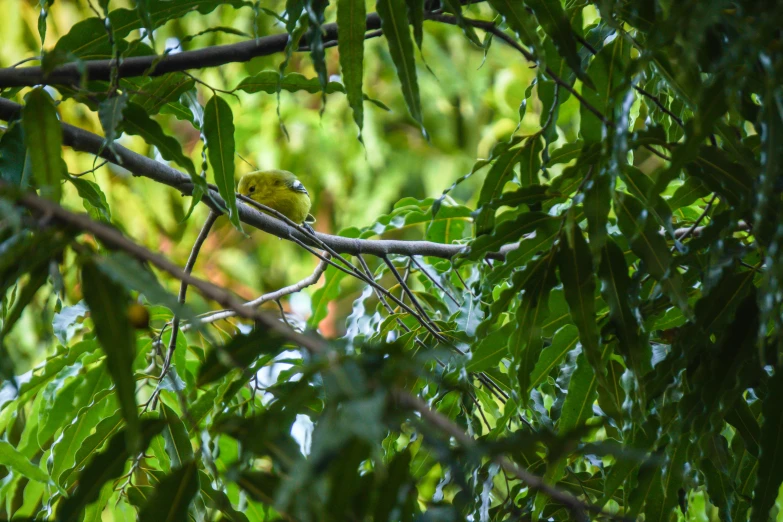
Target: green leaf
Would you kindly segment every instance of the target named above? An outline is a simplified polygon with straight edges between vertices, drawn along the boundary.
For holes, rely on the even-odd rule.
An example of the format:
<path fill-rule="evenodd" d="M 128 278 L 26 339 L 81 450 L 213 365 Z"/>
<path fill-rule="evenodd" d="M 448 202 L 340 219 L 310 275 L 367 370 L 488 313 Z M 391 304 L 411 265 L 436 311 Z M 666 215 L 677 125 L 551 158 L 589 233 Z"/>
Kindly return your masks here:
<path fill-rule="evenodd" d="M 642 202 L 646 207 L 652 216 L 657 220 L 659 225 L 663 227 L 674 237 L 674 230 L 672 224 L 672 212 L 667 202 L 661 196 L 652 193 L 653 182 L 640 170 L 630 165 L 624 165 L 620 172 L 620 176 L 631 194 Z"/>
<path fill-rule="evenodd" d="M 761 438 L 761 429 L 755 415 L 746 401 L 743 399 L 736 401 L 734 406 L 726 415 L 726 422 L 733 426 L 742 439 L 748 452 L 758 458 Z"/>
<path fill-rule="evenodd" d="M 241 334 L 234 337 L 229 343 L 224 346 L 217 347 L 208 354 L 206 361 L 198 372 L 197 385 L 201 386 L 219 379 L 235 368 L 246 369 L 260 354 L 276 353 L 286 341 L 283 337 L 265 328 L 257 327 L 250 335 Z"/>
<path fill-rule="evenodd" d="M 778 496 L 780 487 L 783 482 L 783 410 L 780 406 L 779 400 L 783 393 L 783 371 L 778 370 L 769 382 L 769 389 L 762 405 L 762 411 L 764 419 L 761 429 L 761 443 L 760 448 L 758 477 L 753 496 L 751 522 L 765 522 L 769 520 L 770 511 Z"/>
<path fill-rule="evenodd" d="M 76 454 L 94 428 L 98 434 L 97 425 L 107 417 L 108 413 L 116 409 L 116 402 L 113 395 L 106 394 L 96 395 L 95 399 L 80 409 L 73 421 L 64 428 L 62 434 L 53 445 L 50 472 L 52 479 L 61 486 L 65 487 L 65 480 L 72 470 L 77 467 Z"/>
<path fill-rule="evenodd" d="M 192 160 L 183 154 L 181 146 L 175 138 L 166 135 L 158 123 L 150 117 L 143 107 L 131 102 L 123 110 L 122 130 L 128 134 L 142 137 L 147 144 L 155 146 L 165 160 L 174 162 L 187 171 L 191 178 L 196 177 L 197 173 Z"/>
<path fill-rule="evenodd" d="M 94 396 L 110 388 L 111 381 L 103 365 L 99 364 L 86 371 L 82 369 L 73 378 L 65 384 L 56 380 L 49 384 L 44 391 L 44 399 L 50 392 L 53 396 L 51 401 L 46 402 L 46 409 L 39 417 L 38 439 L 41 446 L 45 446 L 53 435 L 63 427 L 71 422 L 77 414 L 80 406 L 91 402 Z"/>
<path fill-rule="evenodd" d="M 562 240 L 559 246 L 558 255 L 558 262 L 560 277 L 573 322 L 579 330 L 581 344 L 588 361 L 598 375 L 603 375 L 600 340 L 596 319 L 595 302 L 596 287 L 593 266 L 589 248 L 580 228 L 575 227 L 572 234 L 567 235 L 568 241 Z"/>
<path fill-rule="evenodd" d="M 614 206 L 618 219 L 619 228 L 630 242 L 632 250 L 644 261 L 646 270 L 650 275 L 661 283 L 664 291 L 670 298 L 674 304 L 684 311 L 689 310 L 687 296 L 682 287 L 682 279 L 678 271 L 671 267 L 671 255 L 664 239 L 658 232 L 658 228 L 652 220 L 644 219 L 645 211 L 643 205 L 635 198 L 625 193 L 618 193 L 614 200 Z"/>
<path fill-rule="evenodd" d="M 505 221 L 498 226 L 491 234 L 480 236 L 473 241 L 470 245 L 470 250 L 467 255 L 467 259 L 472 260 L 477 260 L 482 259 L 488 252 L 496 252 L 504 245 L 518 240 L 524 235 L 559 220 L 541 212 L 527 212 L 519 215 L 516 219 Z"/>
<path fill-rule="evenodd" d="M 33 464 L 21 453 L 13 446 L 6 441 L 0 440 L 0 464 L 10 470 L 11 472 L 20 474 L 28 479 L 47 484 L 50 480 L 49 476 L 42 470 Z"/>
<path fill-rule="evenodd" d="M 128 102 L 128 96 L 125 92 L 108 98 L 99 104 L 98 114 L 105 136 L 106 146 L 111 148 L 114 141 L 118 138 L 121 133 L 121 125 L 123 118 L 123 113 Z"/>
<path fill-rule="evenodd" d="M 674 210 L 691 205 L 699 199 L 709 195 L 709 191 L 705 186 L 702 181 L 695 177 L 688 177 L 683 185 L 681 185 L 667 202 L 670 208 Z"/>
<path fill-rule="evenodd" d="M 224 491 L 213 488 L 209 477 L 204 471 L 199 471 L 199 479 L 201 490 L 201 494 L 208 506 L 219 511 L 231 522 L 248 522 L 247 516 L 233 507 L 230 500 Z"/>
<path fill-rule="evenodd" d="M 189 507 L 200 488 L 198 470 L 196 461 L 192 461 L 173 471 L 157 484 L 151 497 L 144 507 L 139 512 L 139 520 L 169 522 L 187 520 Z"/>
<path fill-rule="evenodd" d="M 177 72 L 178 73 L 170 73 L 158 76 L 145 83 L 133 87 L 134 92 L 129 99 L 129 105 L 139 106 L 146 115 L 150 116 L 160 113 L 164 106 L 175 103 L 179 100 L 180 96 L 195 86 L 195 80 L 186 74 Z M 127 119 L 128 115 L 123 115 Z"/>
<path fill-rule="evenodd" d="M 443 0 L 444 7 L 450 12 L 454 14 L 456 19 L 457 24 L 462 30 L 465 36 L 475 45 L 482 48 L 483 46 L 476 33 L 474 28 L 466 22 L 462 12 L 462 7 L 461 2 L 454 0 Z"/>
<path fill-rule="evenodd" d="M 533 10 L 541 26 L 554 43 L 559 53 L 565 60 L 568 65 L 582 82 L 591 89 L 595 88 L 591 80 L 581 67 L 581 61 L 576 49 L 576 41 L 568 19 L 559 1 L 539 0 L 525 0 L 525 4 Z"/>
<path fill-rule="evenodd" d="M 128 459 L 146 448 L 153 437 L 163 429 L 165 423 L 159 420 L 143 420 L 139 426 L 139 444 L 132 450 L 127 444 L 128 435 L 123 430 L 115 434 L 108 443 L 105 450 L 96 456 L 79 475 L 79 484 L 73 494 L 61 503 L 56 517 L 61 520 L 74 520 L 83 512 L 87 505 L 98 499 L 101 489 L 105 483 L 120 476 L 125 468 L 125 464 Z"/>
<path fill-rule="evenodd" d="M 329 303 L 334 301 L 339 295 L 341 282 L 346 276 L 345 272 L 339 270 L 333 266 L 329 266 L 326 271 L 324 277 L 324 285 L 313 293 L 311 301 L 312 314 L 307 323 L 312 327 L 316 327 L 328 314 L 328 307 Z"/>
<path fill-rule="evenodd" d="M 216 94 L 208 101 L 204 111 L 204 126 L 203 131 L 206 141 L 208 157 L 213 170 L 215 182 L 228 210 L 229 218 L 233 225 L 241 232 L 242 228 L 236 204 L 235 182 L 234 178 L 235 170 L 234 158 L 235 152 L 233 113 L 228 103 Z"/>
<path fill-rule="evenodd" d="M 144 295 L 147 300 L 154 304 L 159 304 L 167 307 L 175 314 L 188 321 L 197 321 L 193 312 L 189 307 L 179 303 L 178 297 L 168 291 L 160 284 L 151 270 L 136 259 L 122 252 L 112 252 L 96 260 L 97 267 L 115 282 L 130 290 L 134 290 Z"/>
<path fill-rule="evenodd" d="M 423 38 L 424 7 L 424 0 L 406 0 L 407 10 L 409 22 L 413 29 L 414 39 L 420 51 L 422 50 Z"/>
<path fill-rule="evenodd" d="M 84 208 L 93 215 L 92 209 L 94 209 L 94 213 L 99 219 L 107 222 L 111 222 L 111 212 L 105 195 L 98 184 L 84 178 L 69 176 L 68 179 L 76 188 L 79 195 L 83 200 Z"/>
<path fill-rule="evenodd" d="M 542 350 L 541 354 L 530 377 L 530 383 L 528 387 L 528 391 L 535 388 L 543 382 L 556 366 L 558 366 L 565 356 L 569 352 L 575 348 L 579 339 L 579 331 L 574 325 L 566 325 L 558 330 L 555 334 L 550 345 Z"/>
<path fill-rule="evenodd" d="M 385 479 L 380 487 L 379 491 L 386 493 L 380 497 L 376 503 L 373 520 L 379 521 L 388 521 L 392 511 L 402 499 L 399 494 L 405 487 L 405 483 L 410 480 L 410 476 L 409 472 L 411 459 L 411 451 L 403 450 L 395 456 L 389 464 Z"/>
<path fill-rule="evenodd" d="M 595 262 L 606 240 L 612 196 L 615 185 L 615 176 L 607 168 L 595 166 L 592 169 L 597 169 L 591 181 L 587 183 L 583 204 L 584 212 L 587 218 L 587 226 L 591 249 Z M 584 175 L 589 175 L 593 170 Z"/>
<path fill-rule="evenodd" d="M 586 102 L 605 116 L 610 116 L 613 112 L 613 92 L 625 82 L 625 69 L 630 60 L 630 53 L 631 45 L 624 37 L 617 37 L 612 42 L 601 49 L 591 62 L 587 71 L 595 86 L 595 90 L 583 90 L 582 95 Z M 582 103 L 580 107 L 581 118 L 580 131 L 586 142 L 600 142 L 603 138 L 603 122 L 590 110 Z"/>
<path fill-rule="evenodd" d="M 519 243 L 518 247 L 507 254 L 505 262 L 497 264 L 490 273 L 487 278 L 488 285 L 496 285 L 510 277 L 513 270 L 525 264 L 537 253 L 549 248 L 558 234 L 560 229 L 558 219 L 554 219 L 544 222 L 541 226 L 537 227 L 535 236 L 522 239 Z"/>
<path fill-rule="evenodd" d="M 321 28 L 324 22 L 324 11 L 329 2 L 326 0 L 304 0 L 305 9 L 309 19 L 310 30 L 306 34 L 308 46 L 310 50 L 310 56 L 321 87 L 323 101 L 325 102 L 326 87 L 328 82 L 323 41 L 323 31 Z"/>
<path fill-rule="evenodd" d="M 423 123 L 423 118 L 412 41 L 408 24 L 404 0 L 377 0 L 376 9 L 381 19 L 381 27 L 389 48 L 391 56 L 396 68 L 399 81 L 402 87 L 402 92 L 410 114 L 419 125 L 422 131 L 426 135 Z"/>
<path fill-rule="evenodd" d="M 83 60 L 111 58 L 113 49 L 110 44 L 110 38 L 103 20 L 95 16 L 74 24 L 66 35 L 60 38 L 54 48 L 55 52 L 69 53 Z M 167 0 L 147 0 L 147 12 L 150 29 L 155 29 L 170 20 L 178 19 L 192 12 L 209 13 L 221 5 L 228 4 L 238 8 L 245 5 L 245 0 L 228 0 L 224 1 L 208 0 L 189 0 L 185 2 L 171 2 Z M 112 35 L 121 52 L 128 46 L 123 39 L 133 31 L 140 29 L 144 26 L 137 10 L 124 8 L 111 11 L 108 18 L 112 29 Z"/>
<path fill-rule="evenodd" d="M 14 302 L 13 306 L 4 317 L 2 328 L 0 331 L 0 341 L 6 338 L 8 334 L 21 317 L 23 312 L 32 301 L 40 288 L 45 284 L 49 274 L 48 266 L 39 266 L 32 271 L 29 278 Z"/>
<path fill-rule="evenodd" d="M 540 154 L 544 147 L 544 140 L 542 134 L 536 134 L 528 139 L 522 149 L 522 155 L 519 160 L 520 168 L 520 183 L 522 187 L 527 187 L 540 184 L 539 173 L 541 166 L 541 161 Z"/>
<path fill-rule="evenodd" d="M 25 104 L 22 110 L 22 123 L 25 145 L 30 154 L 31 168 L 36 180 L 38 190 L 41 196 L 56 202 L 60 201 L 62 189 L 60 184 L 65 177 L 64 164 L 61 157 L 62 139 L 62 129 L 51 97 L 41 87 L 30 92 L 25 99 Z"/>
<path fill-rule="evenodd" d="M 593 414 L 592 406 L 596 398 L 599 378 L 583 352 L 577 358 L 576 369 L 572 375 L 568 387 L 568 392 L 564 401 L 558 425 L 558 433 L 565 434 L 583 425 Z M 606 361 L 611 351 L 610 344 L 606 343 L 602 349 L 601 360 Z"/>
<path fill-rule="evenodd" d="M 23 125 L 21 121 L 16 120 L 9 123 L 8 129 L 0 138 L 0 179 L 22 190 L 26 190 L 29 186 L 32 175 L 32 167 L 30 154 L 25 145 Z"/>
<path fill-rule="evenodd" d="M 686 165 L 686 169 L 689 175 L 698 178 L 712 191 L 722 195 L 731 205 L 738 205 L 750 201 L 754 192 L 755 179 L 742 165 L 732 162 L 721 149 L 713 147 L 702 147 L 696 160 Z"/>
<path fill-rule="evenodd" d="M 492 201 L 491 204 L 493 207 L 498 208 L 503 206 L 516 207 L 524 205 L 529 206 L 533 204 L 548 200 L 554 197 L 549 191 L 549 187 L 544 185 L 531 185 L 512 192 L 505 192 L 498 198 Z"/>
<path fill-rule="evenodd" d="M 755 272 L 751 269 L 739 272 L 726 272 L 721 278 L 717 285 L 708 292 L 697 302 L 695 307 L 696 325 L 707 335 L 716 333 L 726 328 L 733 320 L 744 299 L 752 289 Z"/>
<path fill-rule="evenodd" d="M 679 497 L 678 493 L 683 483 L 683 474 L 691 444 L 684 437 L 682 440 L 670 443 L 667 447 L 667 463 L 663 470 L 663 475 L 660 486 L 653 486 L 653 493 L 662 488 L 662 497 L 653 502 L 648 501 L 645 511 L 645 520 L 657 522 L 664 522 L 669 520 L 673 511 L 677 505 Z"/>
<path fill-rule="evenodd" d="M 115 386 L 121 409 L 127 424 L 127 433 L 131 447 L 137 446 L 139 434 L 139 422 L 136 401 L 136 384 L 132 368 L 135 355 L 135 333 L 127 317 L 128 295 L 124 288 L 105 275 L 91 259 L 82 265 L 82 288 L 85 300 L 90 310 L 97 337 L 106 355 L 106 364 Z"/>
<path fill-rule="evenodd" d="M 508 341 L 509 350 L 512 357 L 512 369 L 516 369 L 517 377 L 520 391 L 530 389 L 531 375 L 540 356 L 543 345 L 543 339 L 541 333 L 541 325 L 549 313 L 549 295 L 556 282 L 554 275 L 554 255 L 550 254 L 537 259 L 529 264 L 524 271 L 527 275 L 528 282 L 525 286 L 521 302 L 516 312 L 515 329 Z M 527 397 L 526 393 L 521 392 L 523 397 Z"/>
<path fill-rule="evenodd" d="M 567 163 L 578 158 L 581 154 L 584 144 L 581 140 L 578 140 L 573 142 L 564 144 L 560 147 L 550 152 L 547 167 L 554 165 Z"/>
<path fill-rule="evenodd" d="M 519 147 L 500 154 L 487 175 L 481 190 L 478 201 L 479 212 L 475 221 L 476 237 L 487 233 L 493 228 L 495 221 L 495 207 L 489 203 L 500 197 L 507 182 L 511 181 L 513 176 L 513 170 L 523 157 L 525 147 Z"/>
<path fill-rule="evenodd" d="M 366 8 L 364 0 L 337 0 L 338 47 L 341 71 L 349 104 L 352 108 L 354 120 L 359 130 L 360 139 L 363 126 L 363 93 L 362 89 L 363 69 L 364 43 L 366 28 Z"/>
<path fill-rule="evenodd" d="M 482 339 L 475 348 L 471 350 L 471 357 L 466 366 L 466 370 L 470 372 L 479 372 L 495 366 L 499 363 L 502 358 L 508 356 L 508 348 L 506 342 L 510 333 L 513 329 L 513 324 L 507 324 Z"/>
<path fill-rule="evenodd" d="M 194 456 L 192 446 L 185 426 L 178 414 L 164 403 L 161 406 L 161 418 L 166 421 L 166 426 L 163 431 L 162 435 L 165 443 L 165 448 L 173 468 L 179 468 L 193 461 Z"/>
<path fill-rule="evenodd" d="M 611 238 L 604 244 L 598 275 L 601 282 L 601 294 L 609 306 L 610 320 L 619 340 L 618 351 L 623 355 L 628 367 L 632 368 L 638 379 L 646 374 L 651 368 L 651 352 L 650 345 L 642 335 L 639 323 L 630 306 L 631 298 L 631 283 L 628 273 L 628 269 L 622 251 Z"/>
<path fill-rule="evenodd" d="M 532 47 L 537 50 L 541 49 L 541 41 L 537 31 L 537 24 L 534 16 L 531 16 L 522 2 L 514 0 L 489 0 L 489 4 L 501 15 L 506 23 L 517 35 L 524 44 Z"/>

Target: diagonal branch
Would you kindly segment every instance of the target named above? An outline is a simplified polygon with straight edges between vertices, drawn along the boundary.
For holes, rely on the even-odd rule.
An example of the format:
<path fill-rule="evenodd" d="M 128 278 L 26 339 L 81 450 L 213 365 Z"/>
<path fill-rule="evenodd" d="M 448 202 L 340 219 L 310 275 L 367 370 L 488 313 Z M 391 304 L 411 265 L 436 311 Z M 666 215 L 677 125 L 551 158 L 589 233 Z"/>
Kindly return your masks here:
<path fill-rule="evenodd" d="M 211 211 L 204 223 L 200 232 L 195 241 L 188 259 L 184 268 L 185 273 L 190 274 L 194 267 L 202 246 L 206 239 L 210 231 L 220 214 Z M 160 381 L 164 378 L 170 366 L 175 351 L 177 338 L 179 333 L 180 320 L 180 316 L 175 314 L 172 323 L 172 330 L 169 344 L 166 356 L 160 377 Z M 186 298 L 188 285 L 186 281 L 181 281 L 178 297 L 178 302 L 184 305 Z"/>
<path fill-rule="evenodd" d="M 0 186 L 0 193 L 15 199 L 16 203 L 48 218 L 52 222 L 82 232 L 90 233 L 108 247 L 121 250 L 140 260 L 148 262 L 183 282 L 196 288 L 205 296 L 236 312 L 238 316 L 259 321 L 271 330 L 312 353 L 330 356 L 331 348 L 320 338 L 299 334 L 268 314 L 247 306 L 226 290 L 191 275 L 163 257 L 135 243 L 110 226 L 93 220 L 87 215 L 70 212 L 59 205 L 30 193 L 18 193 L 3 182 Z M 574 514 L 582 513 L 586 510 L 602 514 L 599 508 L 581 502 L 578 498 L 545 483 L 543 478 L 532 474 L 505 458 L 497 457 L 497 461 L 505 470 L 523 480 L 530 488 L 541 492 L 571 509 Z M 419 398 L 404 392 L 397 392 L 393 395 L 397 403 L 420 413 L 424 421 L 449 434 L 464 446 L 474 445 L 475 441 L 445 417 L 433 411 Z"/>
<path fill-rule="evenodd" d="M 32 193 L 15 193 L 4 182 L 0 187 L 0 193 L 15 199 L 16 203 L 37 213 L 48 217 L 62 226 L 91 234 L 109 248 L 121 250 L 142 261 L 148 262 L 179 280 L 198 289 L 206 297 L 229 309 L 236 311 L 238 316 L 260 322 L 274 332 L 314 353 L 322 353 L 326 351 L 326 344 L 320 339 L 298 333 L 285 326 L 275 318 L 266 313 L 247 306 L 225 289 L 191 275 L 161 255 L 154 253 L 132 241 L 111 226 L 92 220 L 88 215 L 71 212 L 55 203 L 44 199 Z"/>

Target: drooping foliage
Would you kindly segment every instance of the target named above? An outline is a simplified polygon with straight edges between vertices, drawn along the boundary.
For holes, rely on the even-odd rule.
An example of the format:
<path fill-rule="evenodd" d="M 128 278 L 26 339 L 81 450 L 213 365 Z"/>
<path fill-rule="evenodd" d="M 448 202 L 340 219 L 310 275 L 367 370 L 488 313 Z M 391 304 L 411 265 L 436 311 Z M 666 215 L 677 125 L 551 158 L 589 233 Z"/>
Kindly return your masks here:
<path fill-rule="evenodd" d="M 0 24 L 4 69 L 0 69 L 0 312 L 0 519 L 83 520 L 428 520 L 779 520 L 783 477 L 783 176 L 783 1 L 377 0 L 248 2 L 208 0 L 68 3 L 5 0 L 23 6 Z M 235 188 L 238 177 L 256 166 L 294 170 L 310 190 L 321 240 L 304 230 L 266 235 Z M 264 289 L 260 313 L 233 297 L 251 299 Z"/>

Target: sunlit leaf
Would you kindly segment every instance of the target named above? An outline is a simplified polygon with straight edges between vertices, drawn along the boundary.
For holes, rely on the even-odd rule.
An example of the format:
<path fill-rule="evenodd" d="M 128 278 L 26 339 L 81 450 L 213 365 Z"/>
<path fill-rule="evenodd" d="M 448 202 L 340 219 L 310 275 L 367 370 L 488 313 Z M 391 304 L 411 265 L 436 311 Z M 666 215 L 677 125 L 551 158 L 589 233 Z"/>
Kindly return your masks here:
<path fill-rule="evenodd" d="M 412 41 L 409 28 L 404 0 L 378 0 L 376 6 L 377 11 L 381 19 L 381 26 L 389 47 L 390 54 L 397 70 L 398 78 L 402 87 L 402 92 L 410 114 L 424 131 L 423 118 Z"/>
<path fill-rule="evenodd" d="M 353 111 L 353 116 L 359 130 L 360 136 L 363 126 L 363 93 L 362 89 L 364 45 L 366 26 L 366 9 L 364 0 L 339 0 L 337 6 L 338 40 L 338 47 L 340 58 L 340 65 L 348 101 Z"/>
<path fill-rule="evenodd" d="M 204 110 L 204 127 L 203 131 L 207 146 L 207 152 L 213 171 L 215 182 L 228 210 L 229 218 L 236 228 L 241 231 L 242 229 L 236 204 L 235 181 L 234 177 L 235 169 L 235 147 L 233 114 L 228 103 L 217 95 L 214 95 L 208 102 Z"/>
<path fill-rule="evenodd" d="M 62 137 L 62 131 L 52 99 L 47 92 L 40 88 L 32 91 L 26 96 L 25 105 L 22 111 L 22 126 L 24 130 L 24 139 L 25 145 L 30 154 L 31 168 L 36 181 L 37 187 L 43 197 L 58 202 L 61 197 L 61 181 L 65 178 L 64 164 L 61 157 Z"/>

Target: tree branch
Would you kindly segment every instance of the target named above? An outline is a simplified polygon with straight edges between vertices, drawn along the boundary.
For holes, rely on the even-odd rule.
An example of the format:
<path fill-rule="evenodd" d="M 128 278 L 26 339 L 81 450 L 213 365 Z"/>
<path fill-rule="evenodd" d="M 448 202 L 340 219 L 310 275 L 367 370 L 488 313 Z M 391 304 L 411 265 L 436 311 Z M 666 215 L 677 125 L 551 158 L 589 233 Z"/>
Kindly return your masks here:
<path fill-rule="evenodd" d="M 191 274 L 196 261 L 202 246 L 215 222 L 220 214 L 211 210 L 195 241 L 188 259 L 184 268 L 184 273 Z M 161 381 L 164 378 L 170 366 L 175 351 L 177 338 L 179 333 L 180 320 L 180 316 L 175 314 L 172 323 L 172 330 L 167 352 L 163 367 L 160 376 Z M 186 299 L 188 284 L 183 280 L 181 283 L 178 296 L 178 302 L 183 305 Z M 153 410 L 154 406 L 156 401 L 153 401 Z"/>
<path fill-rule="evenodd" d="M 62 122 L 63 136 L 63 143 L 77 151 L 85 152 L 98 156 L 126 169 L 136 176 L 145 177 L 177 189 L 184 195 L 192 195 L 193 184 L 188 176 L 170 166 L 129 150 L 118 143 L 114 143 L 112 148 L 104 147 L 104 139 L 98 135 Z M 317 233 L 315 237 L 337 253 L 355 255 L 362 253 L 377 256 L 393 254 L 406 256 L 419 255 L 450 259 L 459 254 L 466 252 L 466 246 L 454 244 L 442 244 L 426 241 L 382 240 L 362 240 Z M 241 221 L 251 226 L 286 240 L 296 239 L 307 244 L 313 244 L 306 236 L 283 222 L 258 211 L 238 200 L 237 205 Z M 7 121 L 17 119 L 23 106 L 0 97 L 0 119 Z M 202 198 L 202 202 L 219 213 L 226 206 L 217 191 L 212 190 L 209 197 Z M 503 246 L 498 252 L 488 254 L 487 258 L 503 260 L 508 252 L 518 247 L 517 243 Z"/>
<path fill-rule="evenodd" d="M 275 291 L 262 295 L 255 299 L 245 303 L 245 306 L 253 307 L 257 307 L 269 301 L 276 301 L 285 296 L 302 290 L 317 283 L 321 276 L 329 265 L 327 261 L 321 261 L 317 266 L 313 273 L 298 282 Z M 199 318 L 200 323 L 205 324 L 232 317 L 237 315 L 236 311 L 232 310 L 218 310 L 220 311 L 211 312 L 205 316 Z M 182 330 L 186 330 L 185 325 Z"/>
<path fill-rule="evenodd" d="M 245 62 L 257 57 L 266 56 L 284 51 L 290 35 L 285 33 L 272 35 L 232 44 L 221 45 L 167 55 L 162 57 L 157 55 L 150 56 L 126 57 L 119 64 L 114 60 L 90 60 L 65 64 L 55 68 L 46 75 L 40 66 L 20 68 L 11 67 L 0 69 L 0 88 L 39 85 L 81 84 L 83 72 L 87 81 L 111 80 L 112 68 L 118 72 L 118 79 L 145 75 L 156 76 L 168 73 L 219 66 L 235 62 Z M 333 46 L 337 39 L 337 23 L 323 24 L 325 48 Z M 374 12 L 366 17 L 366 30 L 380 30 L 380 17 Z M 373 31 L 364 37 L 371 38 L 379 36 L 381 32 Z M 300 46 L 299 51 L 309 51 L 308 46 Z"/>
<path fill-rule="evenodd" d="M 31 193 L 19 193 L 4 183 L 0 185 L 0 192 L 15 199 L 17 203 L 66 227 L 91 234 L 108 247 L 121 250 L 140 260 L 148 262 L 183 282 L 196 288 L 206 297 L 236 312 L 238 316 L 258 321 L 289 340 L 314 354 L 328 355 L 331 351 L 327 343 L 321 339 L 300 334 L 269 315 L 244 304 L 226 290 L 195 277 L 163 257 L 135 243 L 110 226 L 93 220 L 87 215 L 70 212 L 59 205 Z M 586 510 L 603 513 L 599 508 L 584 503 L 567 493 L 546 484 L 542 478 L 529 473 L 504 457 L 496 457 L 496 461 L 506 470 L 524 481 L 531 489 L 539 491 L 571 509 L 574 514 L 582 513 Z M 475 441 L 439 413 L 433 411 L 419 398 L 404 392 L 394 392 L 396 402 L 420 413 L 425 421 L 453 437 L 465 447 L 474 445 Z"/>
<path fill-rule="evenodd" d="M 324 353 L 328 346 L 320 339 L 298 333 L 285 326 L 275 318 L 266 313 L 247 306 L 226 290 L 211 283 L 192 276 L 161 255 L 154 253 L 130 240 L 114 228 L 91 219 L 88 215 L 71 212 L 57 204 L 39 197 L 32 193 L 13 193 L 4 182 L 0 187 L 0 192 L 15 199 L 16 203 L 56 221 L 69 228 L 92 234 L 108 247 L 121 250 L 142 261 L 146 261 L 179 280 L 198 289 L 204 296 L 229 309 L 236 311 L 238 316 L 258 321 L 285 338 L 314 353 Z"/>

